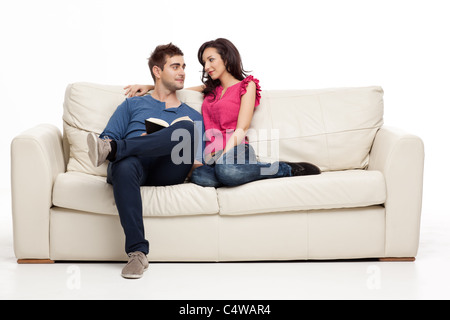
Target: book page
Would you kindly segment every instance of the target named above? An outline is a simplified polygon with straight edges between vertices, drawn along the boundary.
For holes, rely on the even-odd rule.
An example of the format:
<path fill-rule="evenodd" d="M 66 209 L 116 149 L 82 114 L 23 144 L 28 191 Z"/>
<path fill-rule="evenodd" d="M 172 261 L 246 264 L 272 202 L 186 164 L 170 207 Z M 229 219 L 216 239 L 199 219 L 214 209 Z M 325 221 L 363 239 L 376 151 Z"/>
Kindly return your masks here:
<path fill-rule="evenodd" d="M 191 118 L 188 116 L 183 116 L 185 117 L 181 117 L 174 120 L 171 124 L 172 126 L 175 122 L 176 123 L 180 121 L 189 121 L 193 122 Z"/>
<path fill-rule="evenodd" d="M 157 118 L 149 118 L 145 120 L 159 125 L 164 127 L 168 127 L 170 125 L 167 122 L 161 119 Z"/>

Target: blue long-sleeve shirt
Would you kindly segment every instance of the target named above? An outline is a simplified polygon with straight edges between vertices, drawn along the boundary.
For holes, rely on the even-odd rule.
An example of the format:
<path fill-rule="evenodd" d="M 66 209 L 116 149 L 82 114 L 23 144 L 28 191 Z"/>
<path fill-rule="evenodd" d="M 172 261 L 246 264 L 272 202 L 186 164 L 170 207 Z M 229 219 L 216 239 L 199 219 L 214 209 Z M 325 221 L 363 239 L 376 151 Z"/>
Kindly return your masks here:
<path fill-rule="evenodd" d="M 119 105 L 111 117 L 100 138 L 108 137 L 111 139 L 118 140 L 141 136 L 146 131 L 145 124 L 145 120 L 151 117 L 164 120 L 169 123 L 180 117 L 187 116 L 194 121 L 197 132 L 196 136 L 201 138 L 197 142 L 197 151 L 195 157 L 196 161 L 203 162 L 204 139 L 203 138 L 204 130 L 203 119 L 201 114 L 187 105 L 183 103 L 177 108 L 170 108 L 166 109 L 165 103 L 155 99 L 149 95 L 140 97 L 127 98 L 123 103 Z"/>

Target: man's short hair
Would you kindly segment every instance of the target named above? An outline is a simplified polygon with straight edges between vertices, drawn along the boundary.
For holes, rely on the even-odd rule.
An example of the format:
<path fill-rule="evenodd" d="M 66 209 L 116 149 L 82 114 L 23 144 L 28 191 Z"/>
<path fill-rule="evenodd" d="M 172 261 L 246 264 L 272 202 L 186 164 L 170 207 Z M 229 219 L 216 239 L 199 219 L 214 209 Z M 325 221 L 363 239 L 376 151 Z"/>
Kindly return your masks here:
<path fill-rule="evenodd" d="M 161 70 L 164 70 L 164 65 L 165 65 L 167 61 L 167 57 L 171 58 L 172 57 L 177 55 L 184 56 L 183 52 L 176 46 L 171 43 L 170 43 L 166 45 L 161 45 L 157 46 L 150 56 L 148 65 L 149 65 L 150 70 L 153 80 L 156 81 L 156 79 L 152 69 L 153 69 L 154 66 L 158 66 Z"/>

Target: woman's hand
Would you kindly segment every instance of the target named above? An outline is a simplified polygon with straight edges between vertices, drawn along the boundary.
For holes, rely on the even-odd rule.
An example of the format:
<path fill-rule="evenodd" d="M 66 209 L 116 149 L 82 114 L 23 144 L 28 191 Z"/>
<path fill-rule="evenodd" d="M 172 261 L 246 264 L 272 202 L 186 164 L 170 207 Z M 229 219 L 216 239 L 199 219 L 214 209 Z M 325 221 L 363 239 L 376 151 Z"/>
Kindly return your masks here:
<path fill-rule="evenodd" d="M 124 90 L 126 90 L 125 94 L 127 97 L 142 96 L 146 94 L 149 91 L 155 88 L 151 85 L 140 85 L 136 84 L 134 85 L 129 85 L 124 88 Z"/>
<path fill-rule="evenodd" d="M 223 156 L 223 150 L 218 150 L 217 152 L 213 152 L 209 154 L 205 155 L 205 163 L 209 165 L 212 165 L 217 162 L 218 159 Z"/>

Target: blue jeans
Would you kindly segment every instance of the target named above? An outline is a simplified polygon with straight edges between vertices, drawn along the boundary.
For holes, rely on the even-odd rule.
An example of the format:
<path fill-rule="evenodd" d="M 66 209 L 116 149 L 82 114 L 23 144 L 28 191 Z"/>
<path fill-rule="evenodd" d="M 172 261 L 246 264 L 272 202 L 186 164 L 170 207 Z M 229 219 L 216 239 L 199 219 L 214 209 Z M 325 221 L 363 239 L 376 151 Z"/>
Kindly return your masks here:
<path fill-rule="evenodd" d="M 148 254 L 149 250 L 149 243 L 145 237 L 140 186 L 162 186 L 180 184 L 184 182 L 192 167 L 195 153 L 194 146 L 194 126 L 191 122 L 183 121 L 164 129 L 146 136 L 138 137 L 117 141 L 116 159 L 109 163 L 107 174 L 107 182 L 113 186 L 114 196 L 120 219 L 125 235 L 125 249 L 127 253 L 138 251 Z M 171 141 L 172 133 L 177 129 L 185 129 L 190 134 L 191 138 L 186 148 L 190 145 L 189 161 L 178 164 L 174 163 L 172 157 L 172 149 L 181 141 Z"/>
<path fill-rule="evenodd" d="M 292 176 L 291 171 L 291 167 L 287 164 L 283 162 L 265 163 L 258 162 L 253 148 L 249 145 L 245 144 L 241 144 L 228 152 L 213 165 L 204 165 L 194 170 L 191 177 L 191 181 L 198 185 L 206 187 L 238 186 L 246 183 L 263 179 L 284 177 L 288 177 Z"/>

